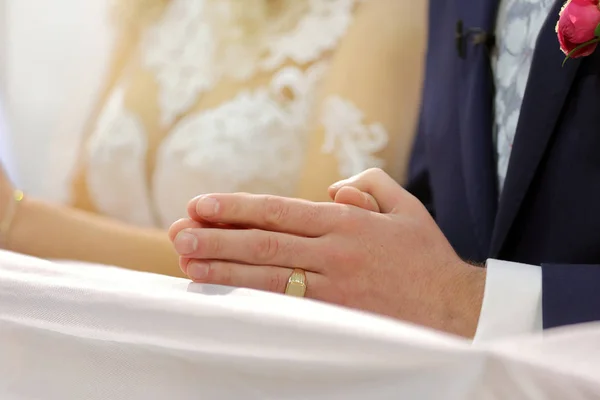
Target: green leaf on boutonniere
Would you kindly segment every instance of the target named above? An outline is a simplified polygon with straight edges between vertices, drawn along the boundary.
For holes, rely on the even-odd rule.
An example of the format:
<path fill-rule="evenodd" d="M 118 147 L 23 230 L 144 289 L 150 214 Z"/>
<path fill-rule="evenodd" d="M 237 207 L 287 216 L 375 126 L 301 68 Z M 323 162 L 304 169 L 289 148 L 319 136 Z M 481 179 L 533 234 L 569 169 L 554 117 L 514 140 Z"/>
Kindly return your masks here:
<path fill-rule="evenodd" d="M 595 29 L 594 34 L 596 37 L 600 37 L 600 25 L 599 23 Z"/>
<path fill-rule="evenodd" d="M 589 45 L 600 42 L 600 37 L 598 37 L 583 43 L 577 46 L 572 50 L 568 53 L 563 61 L 562 66 L 564 66 L 564 65 L 568 59 L 572 58 L 572 55 L 576 53 L 576 52 Z M 598 28 L 595 29 L 598 30 Z"/>

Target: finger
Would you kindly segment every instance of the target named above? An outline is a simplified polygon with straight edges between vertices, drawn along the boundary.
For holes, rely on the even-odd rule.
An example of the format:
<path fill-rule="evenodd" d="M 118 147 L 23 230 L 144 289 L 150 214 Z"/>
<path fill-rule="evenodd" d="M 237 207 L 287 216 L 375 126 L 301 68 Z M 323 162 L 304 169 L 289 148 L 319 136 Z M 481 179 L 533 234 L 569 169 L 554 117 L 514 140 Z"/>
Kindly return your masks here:
<path fill-rule="evenodd" d="M 253 289 L 273 292 L 278 293 L 284 293 L 289 279 L 294 269 L 270 266 L 251 266 L 223 261 L 205 261 L 191 260 L 185 267 L 188 277 L 195 282 Z M 319 298 L 319 293 L 323 293 L 325 278 L 321 275 L 310 272 L 306 272 L 306 287 L 307 285 L 306 297 Z"/>
<path fill-rule="evenodd" d="M 346 180 L 338 182 L 329 188 L 329 193 L 332 198 L 335 198 L 338 192 L 342 187 L 351 186 L 361 191 L 372 195 L 383 213 L 394 213 L 399 209 L 399 205 L 407 200 L 412 196 L 394 180 L 382 170 L 378 169 L 370 169 L 362 173 Z"/>
<path fill-rule="evenodd" d="M 182 257 L 200 260 L 225 260 L 244 264 L 259 265 L 270 265 L 291 268 L 299 267 L 316 272 L 322 272 L 324 267 L 319 242 L 314 239 L 286 234 L 259 230 L 244 230 L 204 229 L 187 229 L 179 232 L 173 243 L 176 251 Z"/>
<path fill-rule="evenodd" d="M 370 211 L 379 213 L 380 211 L 379 206 L 375 200 L 374 197 L 367 193 L 361 191 L 354 187 L 350 186 L 345 186 L 338 190 L 335 196 L 334 201 L 339 204 L 351 205 L 357 207 Z"/>
<path fill-rule="evenodd" d="M 206 196 L 201 196 L 192 200 L 188 208 L 190 217 L 195 220 L 249 227 L 311 237 L 319 237 L 333 230 L 341 218 L 347 214 L 348 210 L 331 203 L 316 203 L 303 200 L 264 195 L 236 194 L 214 194 Z"/>
<path fill-rule="evenodd" d="M 194 198 L 188 202 L 187 206 L 187 210 L 188 216 L 189 216 L 194 219 L 200 219 L 196 209 L 198 201 L 203 197 L 205 197 L 205 195 L 199 195 Z M 238 192 L 237 195 L 251 195 L 248 193 L 242 192 Z"/>
<path fill-rule="evenodd" d="M 200 222 L 193 220 L 189 218 L 183 218 L 185 219 L 180 219 L 171 225 L 168 231 L 168 236 L 171 241 L 173 241 L 179 232 L 185 229 L 215 228 L 226 229 L 239 229 L 241 228 L 232 226 L 220 224 L 214 224 L 207 222 Z"/>
<path fill-rule="evenodd" d="M 188 276 L 187 269 L 187 267 L 190 261 L 193 261 L 193 259 L 188 258 L 184 257 L 180 257 L 179 260 L 179 266 L 184 275 Z"/>
<path fill-rule="evenodd" d="M 183 231 L 185 229 L 197 229 L 205 227 L 207 225 L 202 223 L 188 218 L 183 218 L 185 219 L 180 219 L 173 223 L 170 227 L 168 231 L 168 236 L 171 241 L 173 241 L 179 232 Z"/>

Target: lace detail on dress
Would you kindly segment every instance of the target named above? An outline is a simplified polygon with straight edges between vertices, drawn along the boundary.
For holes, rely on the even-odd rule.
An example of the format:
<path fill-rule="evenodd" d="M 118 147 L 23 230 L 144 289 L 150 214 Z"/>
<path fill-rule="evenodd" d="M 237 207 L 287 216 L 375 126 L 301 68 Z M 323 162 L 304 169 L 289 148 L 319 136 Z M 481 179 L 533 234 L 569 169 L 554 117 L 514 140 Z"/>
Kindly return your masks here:
<path fill-rule="evenodd" d="M 154 226 L 154 221 L 146 182 L 145 163 L 147 148 L 147 140 L 145 132 L 141 124 L 134 114 L 129 113 L 123 106 L 124 93 L 122 89 L 117 89 L 112 95 L 101 114 L 94 131 L 89 138 L 87 144 L 87 185 L 91 196 L 94 200 L 97 208 L 101 213 L 142 226 Z"/>
<path fill-rule="evenodd" d="M 346 178 L 364 171 L 369 168 L 377 167 L 384 168 L 384 160 L 374 155 L 385 149 L 388 142 L 388 133 L 381 123 L 367 125 L 363 122 L 364 117 L 361 111 L 352 103 L 336 96 L 325 99 L 321 119 L 325 132 L 325 140 L 322 150 L 326 153 L 334 153 L 338 159 L 340 176 Z"/>
<path fill-rule="evenodd" d="M 200 194 L 212 192 L 234 192 L 238 191 L 292 196 L 297 186 L 305 151 L 310 110 L 315 101 L 316 87 L 324 71 L 324 65 L 318 65 L 305 73 L 293 67 L 283 69 L 275 75 L 270 86 L 240 93 L 233 99 L 220 107 L 189 116 L 181 121 L 163 143 L 158 154 L 153 186 L 153 197 L 163 225 L 167 226 L 175 220 L 183 216 L 189 199 Z M 291 92 L 293 98 L 289 99 L 283 95 Z"/>
<path fill-rule="evenodd" d="M 156 79 L 160 87 L 158 100 L 161 112 L 161 121 L 163 126 L 170 125 L 178 115 L 192 106 L 199 94 L 212 88 L 220 77 L 218 66 L 213 64 L 215 50 L 218 43 L 203 15 L 205 0 L 174 0 L 168 8 L 158 24 L 149 29 L 144 39 L 143 47 L 145 64 L 155 72 Z"/>
<path fill-rule="evenodd" d="M 177 116 L 188 110 L 201 94 L 211 89 L 225 76 L 241 80 L 247 79 L 260 70 L 272 71 L 282 66 L 286 60 L 291 60 L 298 64 L 303 65 L 316 60 L 325 52 L 334 49 L 352 21 L 353 7 L 358 0 L 295 0 L 290 2 L 281 15 L 265 22 L 264 32 L 257 34 L 255 41 L 235 41 L 229 37 L 234 28 L 214 26 L 220 23 L 226 24 L 226 16 L 233 13 L 229 9 L 235 4 L 225 0 L 172 0 L 164 15 L 148 32 L 144 39 L 143 48 L 145 66 L 154 71 L 160 87 L 159 102 L 163 127 L 171 124 Z M 214 21 L 206 16 L 215 16 Z"/>
<path fill-rule="evenodd" d="M 146 177 L 147 138 L 145 128 L 135 115 L 123 107 L 123 92 L 117 91 L 107 105 L 91 138 L 87 154 L 90 160 L 88 186 L 99 211 L 122 220 L 145 226 L 153 224 L 166 228 L 177 219 L 185 216 L 186 205 L 190 198 L 208 192 L 249 192 L 293 196 L 301 173 L 320 83 L 329 65 L 323 53 L 334 48 L 351 21 L 352 6 L 357 0 L 283 0 L 287 5 L 251 41 L 237 42 L 226 36 L 231 34 L 227 26 L 214 27 L 232 4 L 245 0 L 171 0 L 161 18 L 145 32 L 141 48 L 144 64 L 154 75 L 158 84 L 158 101 L 163 128 L 169 132 L 157 149 L 153 175 Z M 364 127 L 355 112 L 327 118 L 338 130 L 331 146 L 341 158 L 341 146 L 353 153 L 345 159 L 347 175 L 370 166 L 382 164 L 372 155 L 377 149 L 378 126 Z M 212 90 L 224 78 L 244 79 L 261 70 L 273 73 L 269 83 L 254 89 L 241 91 L 217 107 L 191 112 L 201 95 Z M 286 58 L 305 65 L 281 68 Z M 306 65 L 322 59 L 305 70 Z"/>
<path fill-rule="evenodd" d="M 280 66 L 286 59 L 290 59 L 299 64 L 303 64 L 313 61 L 326 51 L 332 50 L 343 36 L 352 21 L 352 15 L 356 0 L 309 0 L 309 9 L 305 17 L 301 19 L 293 30 L 278 37 L 269 38 L 267 42 L 268 54 L 262 64 L 264 68 L 271 69 Z"/>

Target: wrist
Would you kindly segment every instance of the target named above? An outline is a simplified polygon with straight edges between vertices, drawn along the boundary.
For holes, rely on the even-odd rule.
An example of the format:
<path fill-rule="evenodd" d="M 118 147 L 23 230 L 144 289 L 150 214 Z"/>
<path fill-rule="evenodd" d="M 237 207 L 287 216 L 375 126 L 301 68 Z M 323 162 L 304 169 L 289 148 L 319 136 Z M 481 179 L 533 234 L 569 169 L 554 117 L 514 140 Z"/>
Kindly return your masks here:
<path fill-rule="evenodd" d="M 452 276 L 443 296 L 442 297 L 444 303 L 447 325 L 445 330 L 454 334 L 469 338 L 473 338 L 476 332 L 482 305 L 486 278 L 486 269 L 481 266 L 471 264 L 461 260 L 453 270 Z"/>
<path fill-rule="evenodd" d="M 0 221 L 4 221 L 8 210 L 8 206 L 13 200 L 13 192 L 12 188 L 8 187 L 0 183 Z"/>
<path fill-rule="evenodd" d="M 24 193 L 19 190 L 13 189 L 9 191 L 3 191 L 1 200 L 3 204 L 3 206 L 0 211 L 0 247 L 9 250 L 11 249 L 11 238 L 15 225 L 17 225 L 26 203 Z"/>

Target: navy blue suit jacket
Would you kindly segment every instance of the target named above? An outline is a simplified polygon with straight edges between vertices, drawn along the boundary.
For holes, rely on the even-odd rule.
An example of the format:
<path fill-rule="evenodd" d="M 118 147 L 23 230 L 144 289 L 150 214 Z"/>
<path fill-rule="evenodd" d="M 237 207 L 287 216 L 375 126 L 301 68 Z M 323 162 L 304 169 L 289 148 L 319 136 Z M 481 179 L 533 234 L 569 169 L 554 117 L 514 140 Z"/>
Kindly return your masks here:
<path fill-rule="evenodd" d="M 562 68 L 564 55 L 560 52 L 554 26 L 563 0 L 557 0 L 539 36 L 527 85 L 504 188 L 498 198 L 493 142 L 493 82 L 488 51 L 484 45 L 467 44 L 464 59 L 459 57 L 455 41 L 456 22 L 461 19 L 466 27 L 478 27 L 493 33 L 499 0 L 430 0 L 427 65 L 419 127 L 413 151 L 407 188 L 429 207 L 440 227 L 459 254 L 465 259 L 480 262 L 490 258 L 541 265 L 543 280 L 543 319 L 545 328 L 600 319 L 600 48 L 588 58 L 568 61 Z"/>

